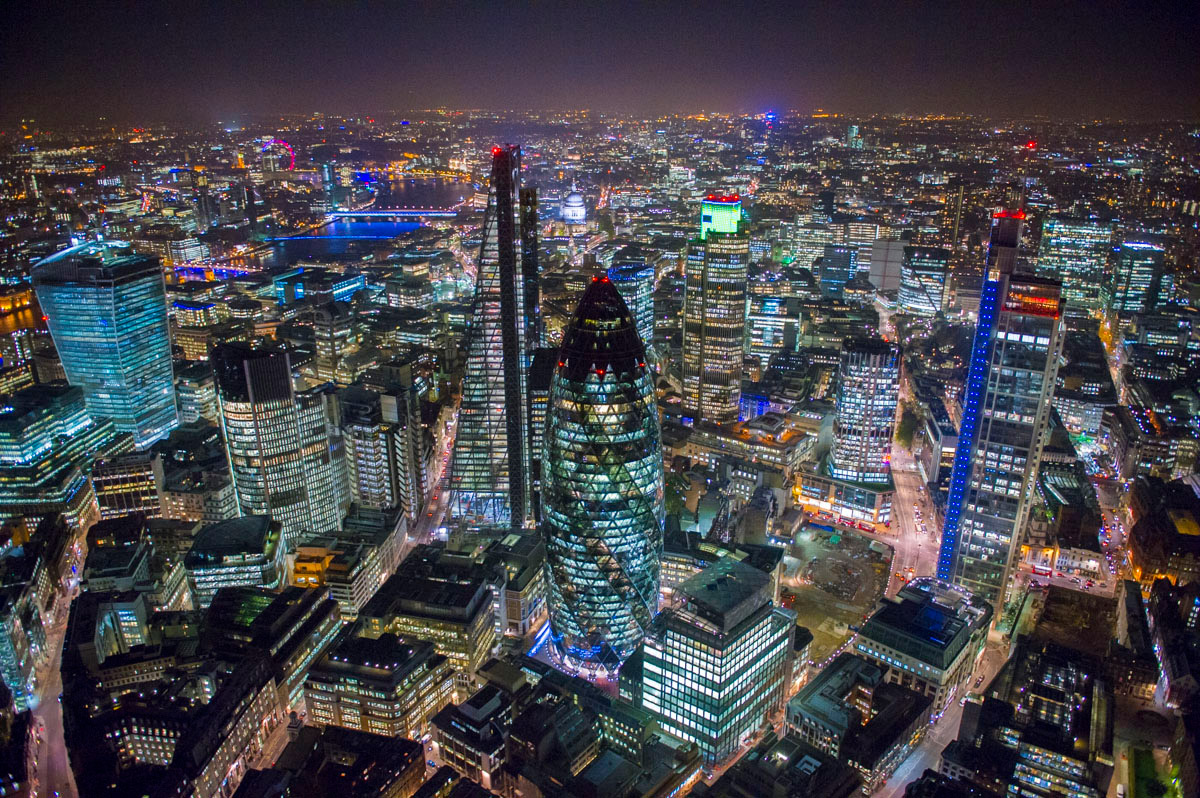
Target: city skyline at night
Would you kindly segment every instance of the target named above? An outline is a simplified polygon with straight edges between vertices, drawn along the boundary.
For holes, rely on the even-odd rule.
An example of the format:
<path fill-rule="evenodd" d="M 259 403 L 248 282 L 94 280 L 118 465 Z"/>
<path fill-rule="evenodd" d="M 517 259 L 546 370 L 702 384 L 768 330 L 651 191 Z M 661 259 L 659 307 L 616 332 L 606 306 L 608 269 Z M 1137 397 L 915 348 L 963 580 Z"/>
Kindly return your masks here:
<path fill-rule="evenodd" d="M 698 3 L 214 3 L 200 5 L 10 4 L 0 25 L 0 631 L 0 794 L 31 798 L 760 798 L 1057 798 L 1200 798 L 1200 60 L 1200 15 L 1184 4 Z"/>

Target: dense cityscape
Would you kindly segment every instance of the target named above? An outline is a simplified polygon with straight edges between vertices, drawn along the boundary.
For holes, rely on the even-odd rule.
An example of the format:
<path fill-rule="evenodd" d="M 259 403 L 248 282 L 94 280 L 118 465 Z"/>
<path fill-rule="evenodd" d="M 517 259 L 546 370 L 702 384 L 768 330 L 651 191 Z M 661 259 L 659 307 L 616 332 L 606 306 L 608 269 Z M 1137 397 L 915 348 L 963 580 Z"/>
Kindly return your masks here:
<path fill-rule="evenodd" d="M 1200 797 L 1200 124 L 803 110 L 647 115 L 593 111 L 502 112 L 438 108 L 357 115 L 263 114 L 205 124 L 13 123 L 0 137 L 0 795 L 67 797 L 710 798 Z"/>

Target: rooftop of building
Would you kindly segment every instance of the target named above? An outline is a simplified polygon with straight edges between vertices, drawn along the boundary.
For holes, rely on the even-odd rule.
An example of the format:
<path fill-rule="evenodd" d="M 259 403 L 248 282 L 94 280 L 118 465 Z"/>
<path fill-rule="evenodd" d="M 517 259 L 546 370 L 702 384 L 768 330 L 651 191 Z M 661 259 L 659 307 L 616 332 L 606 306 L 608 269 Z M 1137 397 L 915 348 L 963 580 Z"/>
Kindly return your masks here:
<path fill-rule="evenodd" d="M 345 629 L 313 668 L 313 672 L 351 672 L 360 678 L 393 679 L 398 678 L 426 661 L 433 663 L 444 660 L 443 656 L 436 653 L 432 643 L 424 640 L 402 638 L 388 632 L 375 639 L 356 635 L 356 628 L 352 626 Z"/>
<path fill-rule="evenodd" d="M 914 580 L 903 587 L 894 598 L 885 598 L 863 626 L 861 635 L 902 652 L 911 657 L 939 668 L 948 667 L 966 645 L 971 633 L 990 624 L 992 609 L 988 603 L 966 590 L 926 576 Z"/>
<path fill-rule="evenodd" d="M 690 610 L 717 624 L 723 631 L 728 631 L 769 601 L 770 577 L 765 573 L 732 557 L 722 557 L 703 571 L 685 580 L 676 590 L 676 595 L 682 598 Z"/>
<path fill-rule="evenodd" d="M 115 280 L 147 273 L 162 274 L 157 257 L 135 253 L 128 242 L 114 241 L 98 241 L 84 243 L 60 251 L 36 263 L 30 273 L 35 284 L 69 282 L 93 283 Z"/>
<path fill-rule="evenodd" d="M 243 516 L 215 523 L 202 528 L 195 538 L 185 561 L 186 567 L 201 567 L 214 561 L 219 562 L 223 557 L 253 554 L 268 554 L 273 547 L 279 545 L 279 525 L 268 516 Z"/>

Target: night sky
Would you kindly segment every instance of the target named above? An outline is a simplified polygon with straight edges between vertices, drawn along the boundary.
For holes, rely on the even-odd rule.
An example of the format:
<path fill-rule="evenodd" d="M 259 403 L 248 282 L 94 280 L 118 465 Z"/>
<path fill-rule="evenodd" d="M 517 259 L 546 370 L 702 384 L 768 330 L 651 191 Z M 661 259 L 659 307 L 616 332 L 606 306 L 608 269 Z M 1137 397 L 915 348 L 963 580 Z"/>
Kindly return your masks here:
<path fill-rule="evenodd" d="M 1031 2 L 960 3 L 792 2 L 754 3 L 592 2 L 458 3 L 211 2 L 65 3 L 7 0 L 0 11 L 0 119 L 30 116 L 45 121 L 225 121 L 257 113 L 321 111 L 346 113 L 417 109 L 438 106 L 502 109 L 587 108 L 634 112 L 808 110 L 819 106 L 845 112 L 960 112 L 1077 117 L 1197 118 L 1200 114 L 1200 6 L 1196 1 L 1154 4 Z"/>

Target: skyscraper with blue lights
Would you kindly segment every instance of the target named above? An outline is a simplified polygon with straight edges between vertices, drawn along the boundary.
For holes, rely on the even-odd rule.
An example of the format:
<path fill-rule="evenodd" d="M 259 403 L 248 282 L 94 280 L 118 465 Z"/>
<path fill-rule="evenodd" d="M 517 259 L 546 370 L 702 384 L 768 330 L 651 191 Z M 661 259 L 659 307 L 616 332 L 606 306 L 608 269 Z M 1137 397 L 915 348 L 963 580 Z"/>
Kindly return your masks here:
<path fill-rule="evenodd" d="M 1060 282 L 1017 272 L 1024 219 L 1023 211 L 1003 211 L 994 217 L 987 259 L 988 272 L 983 285 L 978 324 L 969 365 L 960 434 L 953 467 L 936 576 L 962 586 L 992 602 L 998 612 L 1002 610 L 1015 546 L 1027 520 L 1048 422 L 1061 347 L 1062 288 Z"/>
<path fill-rule="evenodd" d="M 164 280 L 158 258 L 133 253 L 128 244 L 117 242 L 90 242 L 62 251 L 39 262 L 32 271 L 33 283 L 69 383 L 82 388 L 88 411 L 95 418 L 110 418 L 117 430 L 132 434 L 135 446 L 143 449 L 166 435 L 178 425 Z"/>
<path fill-rule="evenodd" d="M 657 610 L 663 545 L 664 495 L 661 437 L 653 380 L 631 312 L 608 277 L 596 277 L 585 291 L 567 329 L 551 385 L 544 440 L 541 499 L 542 527 L 545 536 L 547 597 L 553 639 L 566 662 L 588 669 L 612 671 L 637 647 Z"/>

